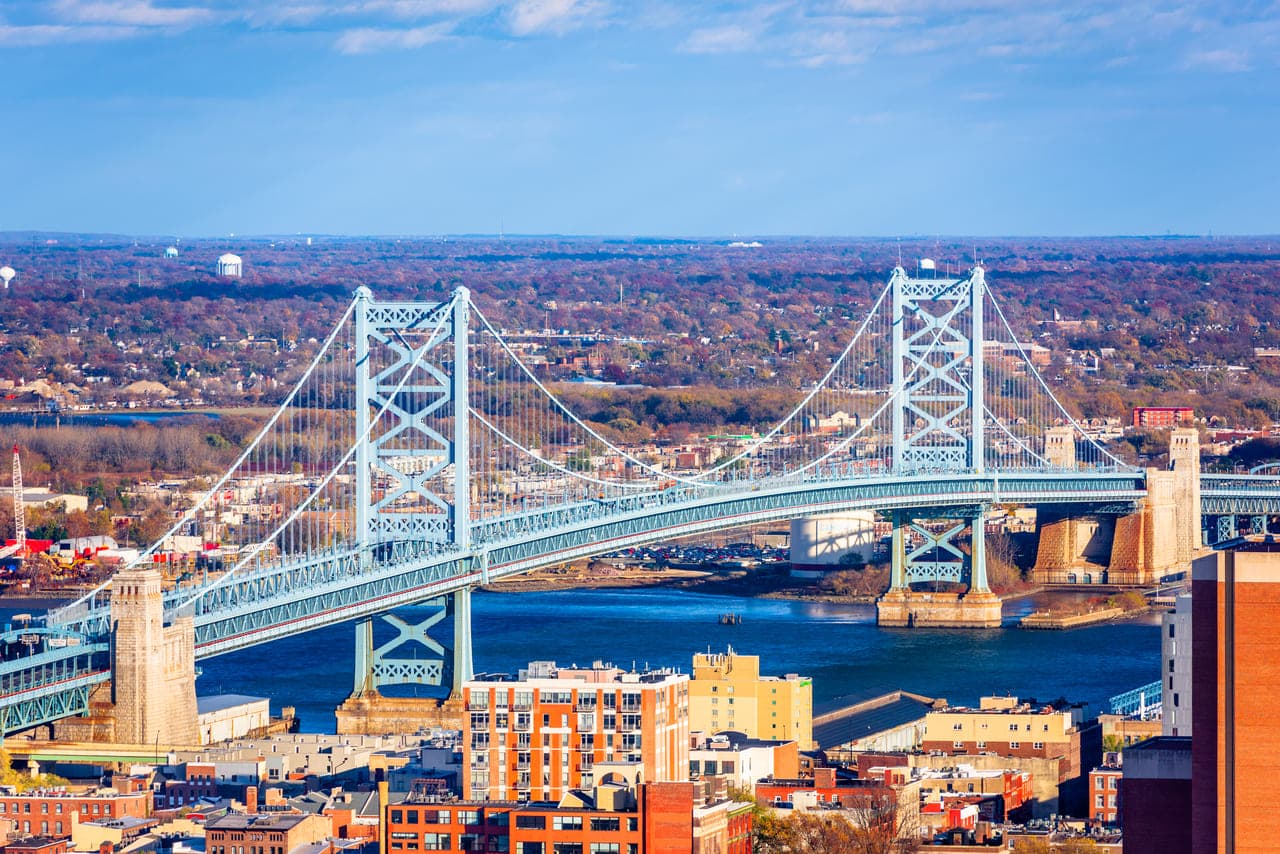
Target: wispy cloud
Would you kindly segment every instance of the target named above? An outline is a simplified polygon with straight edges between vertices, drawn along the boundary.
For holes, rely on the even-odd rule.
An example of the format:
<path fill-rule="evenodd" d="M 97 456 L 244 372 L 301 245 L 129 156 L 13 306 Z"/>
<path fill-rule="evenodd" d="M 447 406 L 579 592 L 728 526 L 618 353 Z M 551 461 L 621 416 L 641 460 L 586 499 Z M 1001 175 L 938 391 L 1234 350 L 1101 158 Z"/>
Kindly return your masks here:
<path fill-rule="evenodd" d="M 509 26 L 514 35 L 523 36 L 545 33 L 563 34 L 600 18 L 605 9 L 604 4 L 595 0 L 518 0 L 509 11 Z"/>
<path fill-rule="evenodd" d="M 1185 67 L 1195 69 L 1197 68 L 1223 72 L 1244 72 L 1250 69 L 1249 55 L 1247 51 L 1239 49 L 1214 49 L 1191 52 L 1186 58 Z"/>
<path fill-rule="evenodd" d="M 34 47 L 75 42 L 115 41 L 134 37 L 138 32 L 136 27 L 98 26 L 39 25 L 13 26 L 0 24 L 0 47 Z"/>
<path fill-rule="evenodd" d="M 362 54 L 390 50 L 400 50 L 415 49 L 444 40 L 450 36 L 454 25 L 450 22 L 420 27 L 396 29 L 380 28 L 357 28 L 347 30 L 340 34 L 335 44 L 339 52 L 346 54 Z"/>
<path fill-rule="evenodd" d="M 699 54 L 715 54 L 748 51 L 758 44 L 759 35 L 757 31 L 738 24 L 730 24 L 723 26 L 698 29 L 691 33 L 679 47 L 684 52 Z"/>
<path fill-rule="evenodd" d="M 89 3 L 82 0 L 58 0 L 54 7 L 56 15 L 62 20 L 79 24 L 151 28 L 183 28 L 207 22 L 215 17 L 211 9 L 197 6 L 158 6 L 146 0 L 104 0 Z"/>

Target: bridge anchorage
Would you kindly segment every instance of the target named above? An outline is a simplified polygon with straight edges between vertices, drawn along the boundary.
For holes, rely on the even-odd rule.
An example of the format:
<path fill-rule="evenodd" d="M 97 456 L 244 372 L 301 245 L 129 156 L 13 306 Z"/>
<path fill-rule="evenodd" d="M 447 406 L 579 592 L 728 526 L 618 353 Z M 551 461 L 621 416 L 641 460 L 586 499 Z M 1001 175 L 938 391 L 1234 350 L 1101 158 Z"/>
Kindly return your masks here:
<path fill-rule="evenodd" d="M 1011 504 L 1037 508 L 1041 538 L 1037 572 L 1053 584 L 1096 564 L 1139 583 L 1174 573 L 1200 542 L 1202 507 L 1209 531 L 1237 531 L 1222 519 L 1280 514 L 1280 477 L 1200 477 L 1194 431 L 1176 434 L 1173 471 L 1136 470 L 1111 456 L 1057 403 L 1040 374 L 1037 353 L 1015 337 L 979 266 L 961 278 L 914 278 L 897 268 L 826 372 L 784 417 L 696 467 L 672 467 L 656 447 L 620 446 L 610 429 L 580 417 L 548 386 L 462 287 L 444 302 L 382 302 L 362 287 L 271 417 L 233 465 L 138 561 L 97 590 L 25 627 L 0 633 L 0 720 L 6 733 L 52 723 L 63 734 L 152 745 L 195 740 L 193 682 L 198 661 L 321 627 L 356 621 L 357 666 L 349 726 L 379 726 L 381 688 L 407 682 L 452 694 L 471 669 L 470 590 L 492 581 L 630 546 L 752 524 L 871 510 L 893 520 L 892 588 L 878 608 L 884 625 L 998 626 L 1001 606 L 987 588 L 984 518 Z M 393 619 L 394 642 L 375 644 L 372 618 L 430 601 L 435 609 L 415 625 L 402 615 Z M 203 541 L 219 547 L 176 573 L 159 556 Z M 438 636 L 452 608 L 452 644 Z"/>

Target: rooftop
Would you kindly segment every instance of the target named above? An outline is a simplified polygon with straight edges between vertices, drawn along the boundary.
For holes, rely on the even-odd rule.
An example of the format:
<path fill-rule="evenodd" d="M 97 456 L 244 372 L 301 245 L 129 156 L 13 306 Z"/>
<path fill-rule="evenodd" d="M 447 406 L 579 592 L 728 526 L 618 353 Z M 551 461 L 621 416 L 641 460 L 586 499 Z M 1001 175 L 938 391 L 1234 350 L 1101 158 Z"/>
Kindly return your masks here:
<path fill-rule="evenodd" d="M 288 830 L 309 817 L 305 814 L 293 813 L 257 813 L 253 814 L 235 813 L 229 813 L 223 816 L 209 820 L 206 824 L 206 829 L 229 830 L 246 830 L 250 828 L 277 830 Z"/>
<path fill-rule="evenodd" d="M 609 663 L 597 660 L 589 668 L 576 665 L 560 666 L 554 661 L 531 661 L 527 668 L 521 669 L 518 674 L 498 673 L 488 673 L 476 674 L 470 682 L 487 683 L 513 683 L 548 682 L 602 684 L 656 684 L 676 678 L 689 678 L 674 668 L 647 668 L 639 671 L 632 664 L 632 669 L 628 671 Z"/>
<path fill-rule="evenodd" d="M 821 748 L 830 749 L 878 733 L 895 729 L 911 722 L 923 719 L 932 709 L 931 704 L 906 696 L 899 696 L 895 699 L 888 699 L 882 704 L 872 704 L 859 710 L 859 706 L 853 706 L 848 714 L 833 713 L 813 725 L 813 738 Z"/>
<path fill-rule="evenodd" d="M 250 704 L 265 702 L 269 698 L 237 694 L 220 694 L 201 697 L 197 697 L 197 714 L 206 714 L 229 709 Z"/>

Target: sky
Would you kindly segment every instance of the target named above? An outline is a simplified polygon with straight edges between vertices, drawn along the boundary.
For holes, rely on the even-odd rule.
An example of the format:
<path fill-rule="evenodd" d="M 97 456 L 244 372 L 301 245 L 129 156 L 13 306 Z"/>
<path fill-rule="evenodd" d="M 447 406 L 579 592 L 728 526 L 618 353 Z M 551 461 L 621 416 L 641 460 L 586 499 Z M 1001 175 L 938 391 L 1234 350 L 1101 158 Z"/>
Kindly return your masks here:
<path fill-rule="evenodd" d="M 188 236 L 284 234 L 896 235 L 1280 234 L 1280 1 L 780 0 L 771 3 L 670 0 L 0 0 L 0 228 Z"/>

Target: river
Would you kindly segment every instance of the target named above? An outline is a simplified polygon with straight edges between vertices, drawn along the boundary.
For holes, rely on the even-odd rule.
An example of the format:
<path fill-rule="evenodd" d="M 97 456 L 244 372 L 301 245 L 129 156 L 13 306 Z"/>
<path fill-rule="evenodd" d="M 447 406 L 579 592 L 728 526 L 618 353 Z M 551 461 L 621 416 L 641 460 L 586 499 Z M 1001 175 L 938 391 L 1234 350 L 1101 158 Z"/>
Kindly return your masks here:
<path fill-rule="evenodd" d="M 586 665 L 599 658 L 625 667 L 672 666 L 689 672 L 693 652 L 727 648 L 760 656 L 764 673 L 796 672 L 813 677 L 815 706 L 822 708 L 838 697 L 900 688 L 960 703 L 974 703 L 984 693 L 1008 693 L 1045 700 L 1061 697 L 1090 703 L 1094 711 L 1103 711 L 1109 697 L 1159 679 L 1159 616 L 1066 631 L 881 629 L 874 624 L 874 607 L 717 596 L 660 588 L 513 593 L 476 593 L 473 597 L 474 664 L 478 672 L 512 671 L 537 658 Z M 304 732 L 333 731 L 333 709 L 352 690 L 354 629 L 346 623 L 201 662 L 200 694 L 237 693 L 271 697 L 273 713 L 282 705 L 296 706 Z M 1041 598 L 1030 597 L 1006 603 L 1006 618 L 1019 616 L 1042 604 Z M 743 615 L 742 625 L 719 626 L 717 616 L 728 611 Z M 419 620 L 427 611 L 410 608 L 397 613 Z"/>

